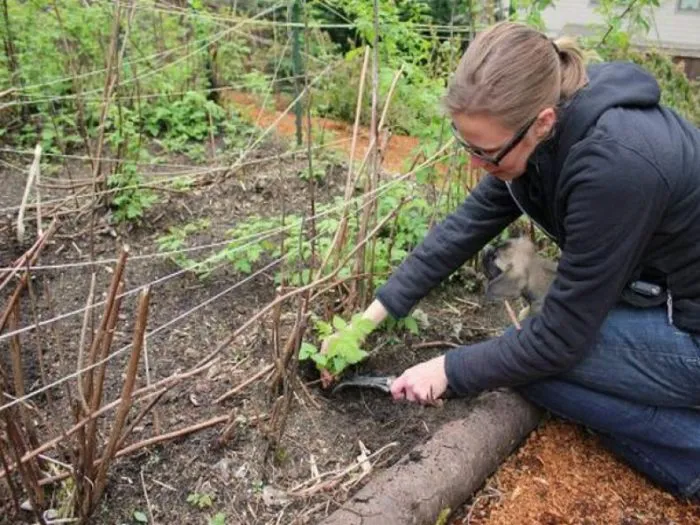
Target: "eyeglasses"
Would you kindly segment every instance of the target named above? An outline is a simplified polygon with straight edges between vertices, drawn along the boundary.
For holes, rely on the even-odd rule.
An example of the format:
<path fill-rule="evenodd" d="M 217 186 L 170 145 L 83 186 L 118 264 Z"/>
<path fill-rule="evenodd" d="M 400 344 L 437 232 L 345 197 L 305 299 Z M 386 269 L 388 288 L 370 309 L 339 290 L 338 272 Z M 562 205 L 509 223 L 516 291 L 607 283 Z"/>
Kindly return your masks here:
<path fill-rule="evenodd" d="M 453 134 L 459 143 L 473 156 L 478 158 L 486 163 L 497 167 L 504 157 L 519 144 L 534 122 L 536 121 L 537 117 L 533 117 L 501 148 L 495 156 L 490 155 L 480 148 L 471 145 L 462 138 L 454 123 L 451 124 Z"/>

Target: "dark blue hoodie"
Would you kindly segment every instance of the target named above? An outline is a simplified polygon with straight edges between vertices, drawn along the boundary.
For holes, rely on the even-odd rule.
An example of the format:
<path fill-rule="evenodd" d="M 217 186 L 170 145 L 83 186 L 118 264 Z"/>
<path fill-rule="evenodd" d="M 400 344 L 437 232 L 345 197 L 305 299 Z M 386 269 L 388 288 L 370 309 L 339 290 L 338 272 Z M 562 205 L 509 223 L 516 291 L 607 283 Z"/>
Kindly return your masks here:
<path fill-rule="evenodd" d="M 451 388 L 464 393 L 520 384 L 565 371 L 579 361 L 593 345 L 605 316 L 620 300 L 625 286 L 633 279 L 644 278 L 663 284 L 672 296 L 672 322 L 680 329 L 700 333 L 700 130 L 659 104 L 660 90 L 653 76 L 634 64 L 618 62 L 589 66 L 589 84 L 561 108 L 554 137 L 538 146 L 528 162 L 527 172 L 508 185 L 487 174 L 459 208 L 430 232 L 377 293 L 377 297 L 393 317 L 405 317 L 418 301 L 524 212 L 553 237 L 562 251 L 557 276 L 539 314 L 523 322 L 522 330 L 448 352 L 445 367 Z"/>

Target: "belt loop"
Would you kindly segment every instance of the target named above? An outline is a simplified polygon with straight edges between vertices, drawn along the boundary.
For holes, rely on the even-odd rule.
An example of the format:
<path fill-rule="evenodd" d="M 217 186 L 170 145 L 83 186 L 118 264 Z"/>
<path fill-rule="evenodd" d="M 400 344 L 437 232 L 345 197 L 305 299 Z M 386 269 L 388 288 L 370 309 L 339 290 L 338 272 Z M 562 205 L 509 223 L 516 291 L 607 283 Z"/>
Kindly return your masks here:
<path fill-rule="evenodd" d="M 666 302 L 667 308 L 667 313 L 668 321 L 669 325 L 673 326 L 673 301 L 671 292 L 667 288 L 667 298 Z"/>

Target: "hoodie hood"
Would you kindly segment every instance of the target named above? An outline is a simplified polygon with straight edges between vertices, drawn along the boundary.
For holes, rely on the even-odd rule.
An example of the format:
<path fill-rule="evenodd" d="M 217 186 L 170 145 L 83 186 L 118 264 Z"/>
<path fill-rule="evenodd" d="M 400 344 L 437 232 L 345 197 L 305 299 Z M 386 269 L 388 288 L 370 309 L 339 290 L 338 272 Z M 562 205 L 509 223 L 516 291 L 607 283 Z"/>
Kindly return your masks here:
<path fill-rule="evenodd" d="M 560 134 L 558 148 L 561 152 L 566 152 L 587 133 L 605 111 L 612 108 L 624 107 L 631 108 L 655 107 L 660 101 L 661 92 L 656 79 L 647 71 L 633 63 L 627 62 L 611 62 L 609 63 L 592 65 L 587 68 L 589 83 L 562 107 L 559 124 Z"/>

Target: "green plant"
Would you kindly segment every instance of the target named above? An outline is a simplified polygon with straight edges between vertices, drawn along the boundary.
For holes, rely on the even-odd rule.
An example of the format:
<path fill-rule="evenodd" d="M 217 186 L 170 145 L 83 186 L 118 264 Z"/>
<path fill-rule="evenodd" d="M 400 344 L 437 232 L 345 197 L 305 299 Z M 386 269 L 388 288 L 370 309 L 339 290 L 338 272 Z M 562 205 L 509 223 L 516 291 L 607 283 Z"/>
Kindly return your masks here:
<path fill-rule="evenodd" d="M 160 252 L 176 252 L 169 256 L 179 267 L 191 270 L 197 272 L 197 263 L 179 251 L 185 248 L 185 242 L 188 237 L 205 229 L 209 228 L 211 222 L 207 219 L 201 219 L 180 227 L 169 227 L 169 233 L 156 239 L 157 244 Z"/>
<path fill-rule="evenodd" d="M 284 264 L 275 274 L 275 282 L 279 284 L 283 279 L 286 283 L 296 286 L 308 284 L 314 272 L 309 262 L 314 248 L 306 235 L 308 226 L 301 216 L 290 214 L 283 218 L 277 217 L 250 216 L 225 233 L 230 242 L 221 249 L 208 256 L 198 260 L 179 254 L 171 259 L 181 268 L 194 271 L 201 278 L 208 277 L 217 268 L 225 263 L 242 274 L 250 274 L 256 265 L 265 257 L 272 259 L 284 258 Z M 378 216 L 385 216 L 399 206 L 399 212 L 377 234 L 370 249 L 366 250 L 366 269 L 372 271 L 372 286 L 377 287 L 382 285 L 395 266 L 423 239 L 433 220 L 450 212 L 450 196 L 446 192 L 435 203 L 423 196 L 421 186 L 413 183 L 404 182 L 387 188 L 378 198 Z M 343 200 L 338 196 L 332 203 L 319 205 L 316 210 L 319 215 L 315 224 L 315 254 L 327 254 L 340 223 L 338 216 L 330 210 L 340 210 L 343 206 Z M 157 240 L 160 252 L 178 250 L 186 246 L 196 229 L 187 226 L 174 228 Z M 357 239 L 359 227 L 358 214 L 351 213 L 348 218 L 346 239 Z M 346 242 L 335 254 L 340 261 L 355 247 L 351 242 Z M 338 277 L 347 278 L 352 274 L 354 262 L 350 259 L 345 266 L 339 269 Z M 455 185 L 453 196 L 458 193 L 457 199 L 462 199 L 465 191 Z M 324 269 L 324 275 L 331 269 L 330 265 Z"/>
<path fill-rule="evenodd" d="M 359 363 L 369 355 L 362 347 L 368 335 L 379 328 L 389 333 L 397 333 L 405 330 L 415 335 L 420 334 L 419 322 L 427 324 L 427 317 L 422 311 L 418 310 L 413 314 L 398 320 L 390 316 L 380 325 L 371 320 L 363 318 L 361 314 L 354 314 L 348 322 L 336 315 L 330 323 L 315 318 L 315 330 L 318 335 L 321 346 L 326 345 L 326 352 L 322 353 L 317 345 L 304 341 L 300 346 L 299 361 L 313 360 L 319 370 L 324 369 L 335 375 L 341 375 L 349 366 Z"/>
<path fill-rule="evenodd" d="M 443 42 L 435 35 L 426 35 L 417 25 L 431 22 L 427 3 L 414 0 L 399 2 L 380 0 L 379 5 L 379 84 L 378 88 L 380 108 L 384 105 L 394 76 L 403 66 L 403 76 L 396 88 L 388 115 L 388 122 L 397 132 L 406 133 L 426 139 L 438 138 L 441 118 L 439 100 L 444 88 L 444 73 L 450 68 L 449 57 L 457 54 L 459 44 L 458 40 Z M 359 79 L 362 65 L 364 49 L 359 45 L 346 52 L 343 63 L 321 83 L 315 108 L 319 114 L 333 116 L 352 121 L 356 110 L 358 83 L 346 81 L 348 78 Z M 372 45 L 375 37 L 373 2 L 369 0 L 332 1 L 335 9 L 353 22 L 352 32 L 358 44 Z M 361 114 L 362 123 L 368 124 L 370 119 L 371 99 L 371 82 L 367 81 Z"/>
<path fill-rule="evenodd" d="M 190 189 L 194 185 L 195 181 L 194 177 L 188 176 L 182 176 L 174 178 L 170 181 L 170 187 L 174 190 L 186 190 Z"/>
<path fill-rule="evenodd" d="M 310 170 L 308 166 L 301 170 L 298 175 L 301 180 L 308 181 L 314 180 L 316 182 L 320 182 L 324 180 L 326 176 L 328 167 L 327 163 L 322 163 L 317 162 L 313 163 L 313 170 L 310 174 Z"/>
<path fill-rule="evenodd" d="M 332 324 L 319 320 L 316 323 L 316 330 L 327 345 L 327 350 L 324 354 L 315 346 L 307 342 L 302 343 L 299 355 L 300 362 L 309 359 L 314 361 L 319 369 L 325 369 L 334 375 L 339 375 L 349 366 L 358 363 L 366 358 L 368 354 L 361 347 L 367 335 L 377 326 L 373 320 L 363 318 L 360 314 L 355 314 L 348 323 L 338 316 L 333 317 Z"/>
<path fill-rule="evenodd" d="M 113 218 L 116 223 L 136 221 L 141 218 L 146 210 L 159 200 L 153 191 L 147 188 L 142 187 L 142 178 L 139 173 L 136 164 L 132 163 L 127 163 L 122 165 L 119 171 L 113 174 L 108 177 L 108 188 L 115 191 L 110 203 L 113 208 Z"/>
<path fill-rule="evenodd" d="M 213 505 L 213 501 L 214 497 L 212 495 L 205 493 L 194 492 L 187 496 L 187 503 L 201 510 L 209 508 Z"/>
<path fill-rule="evenodd" d="M 223 512 L 219 512 L 209 519 L 208 525 L 225 525 L 226 521 L 226 516 Z"/>
<path fill-rule="evenodd" d="M 133 513 L 133 517 L 136 522 L 141 523 L 148 523 L 148 519 L 147 515 L 143 512 L 136 509 Z"/>
<path fill-rule="evenodd" d="M 452 512 L 451 508 L 450 507 L 446 507 L 441 510 L 436 520 L 435 525 L 447 525 L 448 521 L 449 518 Z"/>
<path fill-rule="evenodd" d="M 161 138 L 172 148 L 176 150 L 189 140 L 201 141 L 207 138 L 210 132 L 209 118 L 216 124 L 220 123 L 225 115 L 225 109 L 205 97 L 201 92 L 186 92 L 183 97 L 173 102 L 165 103 L 160 102 L 147 108 L 144 115 L 144 128 L 151 136 Z"/>
<path fill-rule="evenodd" d="M 414 335 L 418 335 L 420 332 L 418 321 L 414 316 L 410 315 L 400 319 L 396 319 L 390 316 L 385 322 L 385 327 L 387 331 L 399 331 L 406 330 Z"/>

